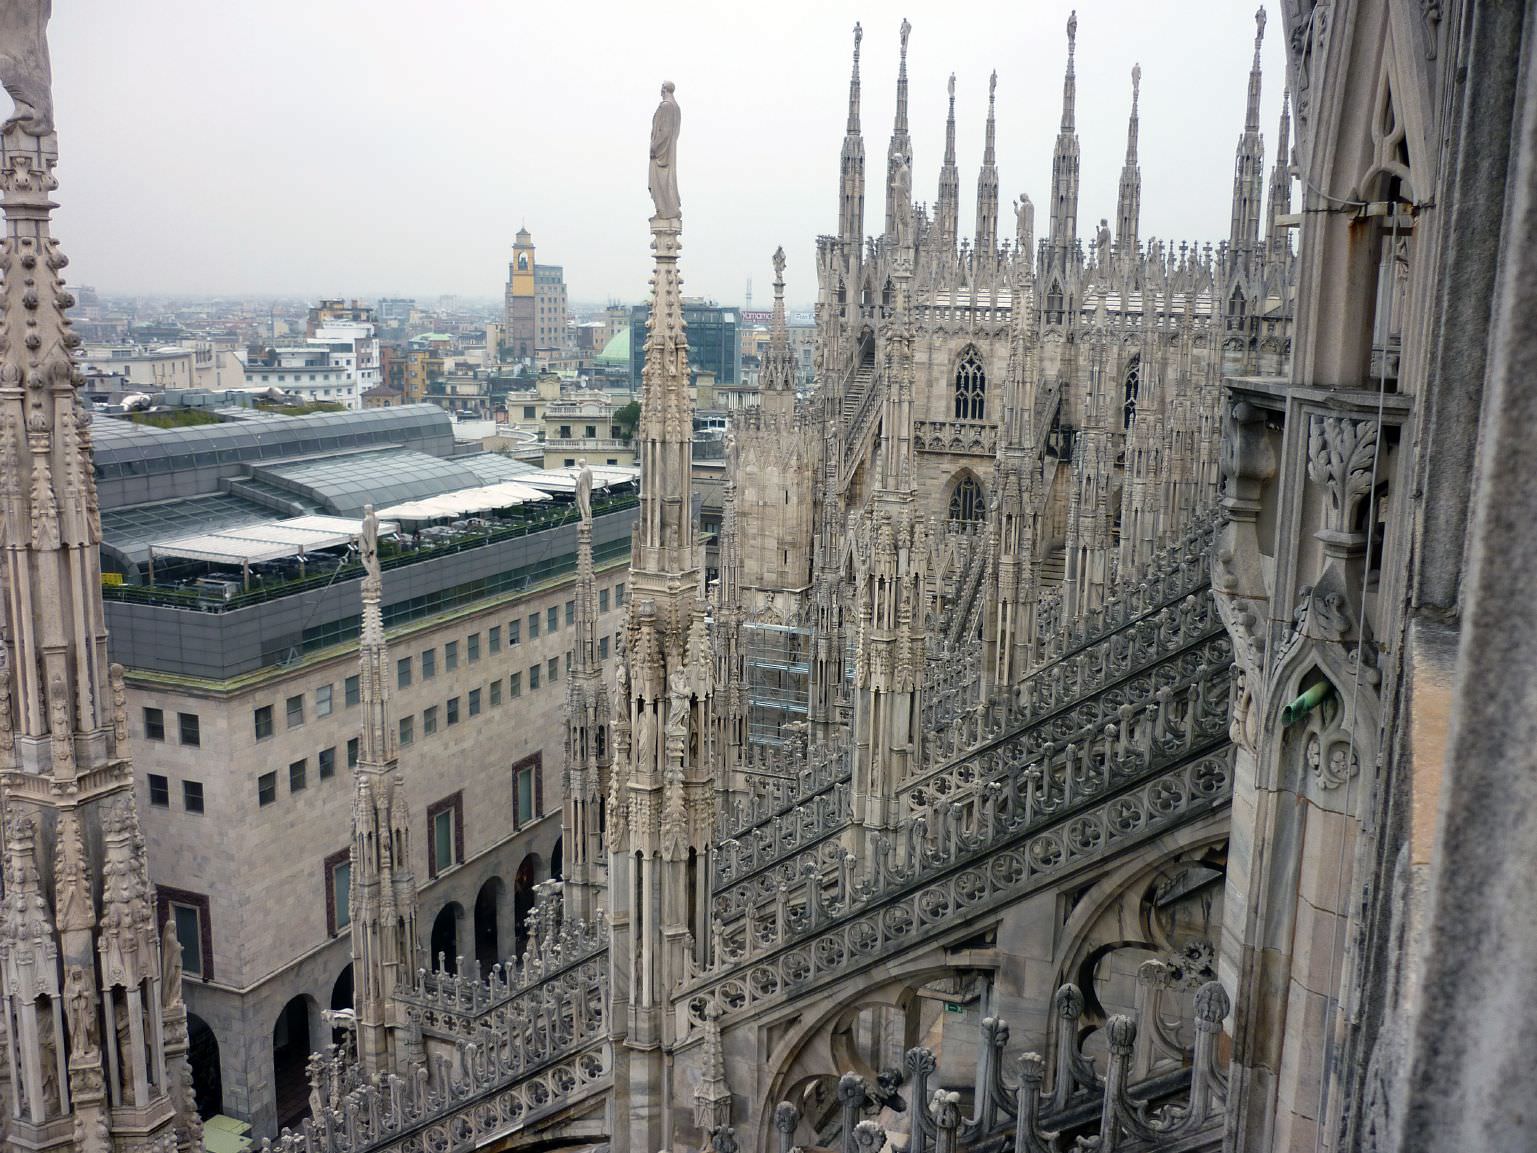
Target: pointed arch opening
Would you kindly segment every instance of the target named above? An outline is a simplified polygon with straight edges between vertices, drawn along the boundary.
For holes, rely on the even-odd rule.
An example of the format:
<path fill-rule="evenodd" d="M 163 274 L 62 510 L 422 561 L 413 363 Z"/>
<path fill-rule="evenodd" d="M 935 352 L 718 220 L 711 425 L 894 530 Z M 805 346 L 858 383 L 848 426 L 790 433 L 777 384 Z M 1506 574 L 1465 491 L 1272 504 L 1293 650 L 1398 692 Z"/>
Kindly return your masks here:
<path fill-rule="evenodd" d="M 975 346 L 968 345 L 962 353 L 957 365 L 954 380 L 954 411 L 956 420 L 985 420 L 986 402 L 986 375 L 980 355 Z"/>
<path fill-rule="evenodd" d="M 960 474 L 952 488 L 948 508 L 949 519 L 953 522 L 968 524 L 978 523 L 985 519 L 986 505 L 985 495 L 981 484 L 977 477 L 969 471 L 965 471 Z"/>

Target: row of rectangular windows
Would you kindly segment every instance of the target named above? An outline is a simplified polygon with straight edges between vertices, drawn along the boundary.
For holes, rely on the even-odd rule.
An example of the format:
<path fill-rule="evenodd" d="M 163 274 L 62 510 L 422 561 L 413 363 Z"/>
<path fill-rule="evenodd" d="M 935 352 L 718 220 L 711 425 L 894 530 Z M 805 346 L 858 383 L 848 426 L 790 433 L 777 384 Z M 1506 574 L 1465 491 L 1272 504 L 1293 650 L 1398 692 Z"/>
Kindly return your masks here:
<path fill-rule="evenodd" d="M 484 688 L 470 689 L 465 699 L 465 710 L 470 718 L 481 714 L 483 701 L 490 707 L 499 706 L 504 700 L 504 683 L 499 677 Z M 526 685 L 531 693 L 541 687 L 541 675 L 546 683 L 558 683 L 561 670 L 561 658 L 549 658 L 542 668 L 538 663 L 528 666 Z M 402 747 L 412 745 L 416 736 L 415 714 L 398 719 L 398 740 Z M 439 728 L 439 705 L 425 707 L 421 715 L 421 732 L 423 736 L 435 734 Z M 445 702 L 441 714 L 446 726 L 454 726 L 461 718 L 461 699 L 456 696 Z M 524 674 L 520 671 L 511 673 L 506 679 L 505 698 L 510 699 L 520 698 L 524 687 Z M 599 642 L 599 658 L 607 657 L 610 640 L 606 635 Z M 572 652 L 568 650 L 564 658 L 565 669 L 569 672 L 573 658 Z M 410 683 L 408 678 L 402 684 Z"/>
<path fill-rule="evenodd" d="M 527 617 L 527 635 L 530 640 L 539 638 L 542 620 L 546 634 L 559 631 L 562 606 L 551 606 L 542 614 L 536 611 Z M 256 740 L 262 740 L 274 734 L 274 705 L 264 705 L 253 709 L 253 723 Z M 285 699 L 285 724 L 291 729 L 305 724 L 305 702 L 303 693 Z M 315 717 L 322 718 L 331 715 L 333 708 L 333 685 L 326 684 L 315 689 Z M 420 653 L 420 676 L 423 681 L 434 678 L 437 671 L 437 646 Z M 477 663 L 482 655 L 481 634 L 477 632 L 466 637 L 464 653 L 467 663 Z M 443 666 L 446 672 L 459 667 L 460 653 L 458 640 L 443 644 Z M 485 649 L 492 655 L 502 651 L 504 634 L 501 626 L 491 626 L 487 631 Z M 506 624 L 505 639 L 508 647 L 522 643 L 524 623 L 523 619 L 513 619 Z M 344 705 L 350 707 L 359 703 L 359 677 L 353 674 L 344 683 Z M 411 657 L 403 657 L 396 662 L 399 688 L 411 684 Z M 625 585 L 621 582 L 613 587 L 613 603 L 616 608 L 624 605 Z M 575 621 L 575 599 L 565 601 L 563 614 L 567 626 Z M 599 589 L 599 612 L 609 610 L 609 589 Z M 181 714 L 182 718 L 190 717 L 196 730 L 196 714 Z M 160 722 L 160 736 L 150 739 L 163 739 L 163 717 Z M 150 735 L 148 713 L 146 709 L 146 735 Z"/>

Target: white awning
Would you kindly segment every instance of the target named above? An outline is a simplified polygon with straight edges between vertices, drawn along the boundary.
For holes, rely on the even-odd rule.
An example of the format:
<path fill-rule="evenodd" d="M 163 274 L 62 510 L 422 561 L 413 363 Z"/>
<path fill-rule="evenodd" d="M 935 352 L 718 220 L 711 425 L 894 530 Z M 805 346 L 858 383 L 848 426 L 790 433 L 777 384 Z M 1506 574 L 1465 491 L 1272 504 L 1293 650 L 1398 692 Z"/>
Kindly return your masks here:
<path fill-rule="evenodd" d="M 574 493 L 581 469 L 577 465 L 558 468 L 535 470 L 519 474 L 519 482 L 551 492 Z M 595 488 L 604 488 L 636 480 L 639 476 L 640 469 L 635 466 L 590 465 Z"/>
<path fill-rule="evenodd" d="M 362 534 L 362 520 L 318 515 L 310 515 L 156 542 L 149 544 L 150 556 L 173 556 L 210 562 L 246 565 L 267 562 L 349 544 Z M 381 521 L 378 528 L 381 535 L 398 532 L 398 524 Z"/>
<path fill-rule="evenodd" d="M 432 497 L 402 503 L 383 509 L 379 515 L 391 517 L 401 521 L 414 522 L 460 517 L 479 512 L 549 501 L 551 496 L 542 489 L 524 482 L 520 479 L 448 492 Z"/>

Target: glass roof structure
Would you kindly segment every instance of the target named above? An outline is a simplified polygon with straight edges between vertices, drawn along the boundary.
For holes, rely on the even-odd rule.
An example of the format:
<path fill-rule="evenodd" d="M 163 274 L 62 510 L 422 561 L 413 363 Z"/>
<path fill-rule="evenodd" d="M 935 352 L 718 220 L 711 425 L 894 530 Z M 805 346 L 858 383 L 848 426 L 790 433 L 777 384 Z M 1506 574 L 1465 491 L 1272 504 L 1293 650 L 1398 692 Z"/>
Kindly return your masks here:
<path fill-rule="evenodd" d="M 434 405 L 424 404 L 350 412 L 270 417 L 265 419 L 168 429 L 136 424 L 126 420 L 105 418 L 92 421 L 95 467 L 98 480 L 110 482 L 119 478 L 279 460 L 378 445 L 405 445 L 431 454 L 453 452 L 452 424 L 448 413 Z"/>
<path fill-rule="evenodd" d="M 255 478 L 296 492 L 327 510 L 343 516 L 360 513 L 367 503 L 381 507 L 481 485 L 481 477 L 460 462 L 404 449 L 351 454 L 256 468 Z"/>
<path fill-rule="evenodd" d="M 150 542 L 171 539 L 198 531 L 218 531 L 272 520 L 271 509 L 232 495 L 219 494 L 115 509 L 103 509 L 101 513 L 103 547 L 126 564 L 143 565 L 148 559 Z"/>
<path fill-rule="evenodd" d="M 264 563 L 348 544 L 362 533 L 362 520 L 322 516 L 307 516 L 229 529 L 222 532 L 198 534 L 153 544 L 150 549 L 155 556 L 172 556 L 215 563 L 242 564 Z M 398 524 L 381 522 L 378 530 L 382 534 L 398 532 Z"/>

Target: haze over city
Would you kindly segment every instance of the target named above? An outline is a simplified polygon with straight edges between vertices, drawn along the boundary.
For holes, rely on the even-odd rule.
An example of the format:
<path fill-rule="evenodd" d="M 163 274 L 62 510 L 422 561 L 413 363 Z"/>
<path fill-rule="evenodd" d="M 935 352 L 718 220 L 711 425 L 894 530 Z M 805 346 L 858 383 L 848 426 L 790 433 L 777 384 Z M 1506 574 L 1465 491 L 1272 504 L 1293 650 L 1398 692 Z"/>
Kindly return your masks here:
<path fill-rule="evenodd" d="M 862 120 L 872 181 L 883 178 L 902 18 L 913 23 L 909 57 L 915 199 L 932 202 L 942 156 L 947 74 L 956 72 L 962 234 L 970 233 L 990 71 L 997 69 L 1002 216 L 1021 190 L 1044 205 L 1060 111 L 1069 3 L 720 3 L 535 5 L 447 0 L 427 7 L 404 0 L 280 0 L 212 4 L 190 0 L 77 0 L 59 5 L 53 21 L 54 85 L 65 142 L 59 174 L 71 192 L 57 219 L 78 253 L 73 280 L 116 293 L 499 297 L 515 229 L 526 223 L 544 259 L 563 264 L 572 301 L 642 298 L 649 273 L 644 142 L 659 82 L 672 79 L 687 119 L 678 149 L 687 225 L 686 291 L 739 304 L 748 276 L 766 301 L 774 246 L 785 245 L 789 301 L 802 306 L 814 297 L 814 236 L 836 230 L 837 155 L 846 119 L 853 23 L 864 23 Z M 1246 3 L 1089 2 L 1078 4 L 1078 128 L 1083 151 L 1080 221 L 1087 236 L 1100 216 L 1113 216 L 1130 100 L 1130 68 L 1140 62 L 1143 236 L 1216 241 L 1226 234 L 1233 145 L 1239 134 L 1255 25 Z M 1281 100 L 1284 36 L 1267 36 L 1262 131 L 1272 139 Z"/>

